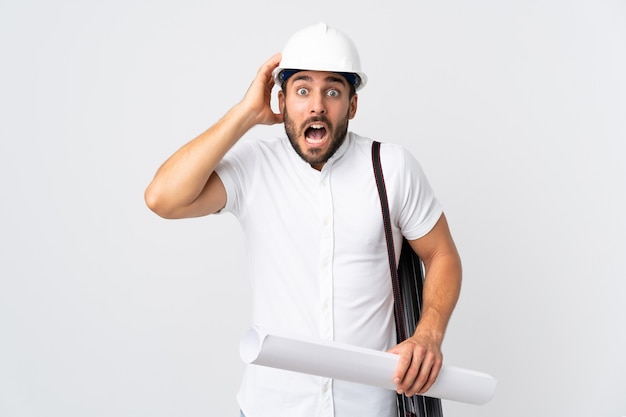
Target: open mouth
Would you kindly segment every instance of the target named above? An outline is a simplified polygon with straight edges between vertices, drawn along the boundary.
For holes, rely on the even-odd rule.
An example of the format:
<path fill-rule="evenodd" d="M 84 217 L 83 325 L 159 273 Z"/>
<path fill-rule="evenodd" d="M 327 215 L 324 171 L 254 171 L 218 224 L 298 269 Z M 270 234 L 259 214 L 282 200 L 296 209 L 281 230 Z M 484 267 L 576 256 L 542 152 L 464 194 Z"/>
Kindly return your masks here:
<path fill-rule="evenodd" d="M 305 139 L 307 143 L 314 145 L 323 143 L 325 140 L 327 131 L 324 125 L 320 124 L 313 124 L 307 128 L 304 133 Z"/>

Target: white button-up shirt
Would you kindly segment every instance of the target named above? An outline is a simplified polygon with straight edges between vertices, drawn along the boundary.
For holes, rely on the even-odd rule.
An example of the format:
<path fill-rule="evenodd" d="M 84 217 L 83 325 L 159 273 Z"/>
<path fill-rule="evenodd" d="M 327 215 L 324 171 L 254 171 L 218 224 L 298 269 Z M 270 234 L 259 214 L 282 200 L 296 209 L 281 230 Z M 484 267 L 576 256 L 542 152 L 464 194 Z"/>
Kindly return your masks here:
<path fill-rule="evenodd" d="M 341 146 L 320 171 L 314 169 L 296 154 L 287 138 L 239 142 L 226 156 L 216 170 L 226 189 L 227 203 L 223 211 L 233 213 L 238 219 L 242 228 L 248 253 L 252 291 L 252 323 L 276 334 L 289 337 L 321 338 L 384 351 L 394 345 L 396 340 L 393 313 L 393 300 L 381 210 L 372 167 L 371 140 L 350 132 Z M 248 365 L 238 396 L 240 406 L 247 417 L 292 417 L 296 416 L 345 417 L 363 416 L 382 417 L 395 416 L 395 391 L 348 382 L 253 365 Z M 403 235 L 410 239 L 416 239 L 429 232 L 443 213 L 417 161 L 400 145 L 382 144 L 381 157 L 388 196 L 397 257 Z"/>

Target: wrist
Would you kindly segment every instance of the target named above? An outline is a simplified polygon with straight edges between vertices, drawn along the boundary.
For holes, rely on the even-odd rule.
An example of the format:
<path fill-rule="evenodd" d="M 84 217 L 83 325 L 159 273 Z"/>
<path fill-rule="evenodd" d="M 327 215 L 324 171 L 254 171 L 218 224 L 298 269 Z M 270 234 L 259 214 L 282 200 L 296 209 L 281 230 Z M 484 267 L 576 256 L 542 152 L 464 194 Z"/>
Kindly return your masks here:
<path fill-rule="evenodd" d="M 435 312 L 423 312 L 416 328 L 414 335 L 417 336 L 427 337 L 432 340 L 441 344 L 444 338 L 447 325 L 447 321 L 441 318 L 441 316 Z"/>
<path fill-rule="evenodd" d="M 227 117 L 231 122 L 239 131 L 242 135 L 244 134 L 253 127 L 257 124 L 256 115 L 257 114 L 253 108 L 252 108 L 243 101 L 230 108 L 232 109 L 227 113 Z"/>

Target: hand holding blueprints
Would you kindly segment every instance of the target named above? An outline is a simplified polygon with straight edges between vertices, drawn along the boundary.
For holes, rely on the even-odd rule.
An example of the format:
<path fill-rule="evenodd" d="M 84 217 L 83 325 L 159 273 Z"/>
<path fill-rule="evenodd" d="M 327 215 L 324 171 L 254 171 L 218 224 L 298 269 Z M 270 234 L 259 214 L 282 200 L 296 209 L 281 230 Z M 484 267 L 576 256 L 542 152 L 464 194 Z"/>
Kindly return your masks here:
<path fill-rule="evenodd" d="M 396 386 L 392 382 L 392 377 L 397 365 L 398 355 L 324 340 L 302 340 L 267 334 L 257 327 L 251 327 L 244 335 L 240 344 L 240 352 L 242 360 L 247 363 L 355 382 L 395 390 Z M 481 405 L 490 401 L 494 394 L 497 382 L 494 378 L 487 374 L 461 368 L 448 366 L 444 364 L 436 381 L 424 395 L 431 397 Z"/>

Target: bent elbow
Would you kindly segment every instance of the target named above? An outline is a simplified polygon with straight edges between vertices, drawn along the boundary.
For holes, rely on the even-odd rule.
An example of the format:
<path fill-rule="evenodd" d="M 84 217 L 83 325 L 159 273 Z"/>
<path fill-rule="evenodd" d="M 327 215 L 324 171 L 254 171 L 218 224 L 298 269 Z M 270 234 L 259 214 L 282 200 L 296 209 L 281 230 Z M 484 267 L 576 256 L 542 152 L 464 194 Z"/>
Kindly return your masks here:
<path fill-rule="evenodd" d="M 158 192 L 152 184 L 145 189 L 144 195 L 144 200 L 148 208 L 153 212 L 159 216 L 166 219 L 171 219 L 175 218 L 172 210 L 166 203 L 167 200 Z"/>

